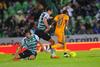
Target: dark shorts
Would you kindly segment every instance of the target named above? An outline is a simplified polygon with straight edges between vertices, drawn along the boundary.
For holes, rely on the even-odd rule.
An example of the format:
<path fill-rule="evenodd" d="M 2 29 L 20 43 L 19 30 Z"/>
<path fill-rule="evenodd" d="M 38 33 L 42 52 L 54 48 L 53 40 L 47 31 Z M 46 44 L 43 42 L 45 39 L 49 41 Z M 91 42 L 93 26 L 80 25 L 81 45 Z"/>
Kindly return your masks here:
<path fill-rule="evenodd" d="M 51 37 L 48 33 L 43 32 L 45 31 L 40 30 L 36 30 L 35 33 L 37 36 L 47 41 L 48 41 L 52 38 Z"/>
<path fill-rule="evenodd" d="M 26 58 L 32 56 L 30 55 L 34 55 L 36 57 L 37 56 L 37 52 L 33 52 L 33 53 L 29 50 L 25 50 L 25 51 L 19 54 L 20 58 Z"/>

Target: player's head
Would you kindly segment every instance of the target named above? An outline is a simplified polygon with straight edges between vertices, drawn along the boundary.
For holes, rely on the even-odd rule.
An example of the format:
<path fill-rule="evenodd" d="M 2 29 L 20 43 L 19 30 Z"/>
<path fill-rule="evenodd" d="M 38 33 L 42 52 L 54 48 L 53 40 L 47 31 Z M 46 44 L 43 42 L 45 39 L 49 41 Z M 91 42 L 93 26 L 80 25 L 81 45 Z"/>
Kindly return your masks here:
<path fill-rule="evenodd" d="M 30 30 L 26 30 L 25 32 L 25 36 L 28 38 L 32 37 L 31 36 L 31 34 Z"/>
<path fill-rule="evenodd" d="M 63 10 L 62 13 L 64 14 L 68 14 L 68 11 L 67 10 Z"/>
<path fill-rule="evenodd" d="M 49 8 L 47 8 L 47 11 L 50 16 L 53 12 L 53 9 Z"/>

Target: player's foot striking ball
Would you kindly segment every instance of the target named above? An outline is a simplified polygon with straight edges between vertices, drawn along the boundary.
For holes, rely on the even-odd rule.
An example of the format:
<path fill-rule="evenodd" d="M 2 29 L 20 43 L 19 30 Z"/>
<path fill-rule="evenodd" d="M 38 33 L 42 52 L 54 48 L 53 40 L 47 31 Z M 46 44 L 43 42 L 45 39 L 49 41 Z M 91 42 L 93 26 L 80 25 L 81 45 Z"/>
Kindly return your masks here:
<path fill-rule="evenodd" d="M 64 52 L 64 57 L 69 57 L 70 56 L 69 51 L 66 51 L 66 45 L 65 41 L 66 35 L 65 34 L 65 30 L 68 25 L 69 17 L 69 16 L 65 14 L 67 14 L 67 10 L 63 10 L 63 12 L 55 17 L 54 20 L 56 24 L 55 33 L 56 36 L 58 40 L 58 44 L 59 43 L 63 46 L 61 46 L 64 50 L 65 54 Z"/>
<path fill-rule="evenodd" d="M 64 57 L 68 58 L 69 56 L 70 58 L 70 54 L 66 52 L 64 53 Z"/>

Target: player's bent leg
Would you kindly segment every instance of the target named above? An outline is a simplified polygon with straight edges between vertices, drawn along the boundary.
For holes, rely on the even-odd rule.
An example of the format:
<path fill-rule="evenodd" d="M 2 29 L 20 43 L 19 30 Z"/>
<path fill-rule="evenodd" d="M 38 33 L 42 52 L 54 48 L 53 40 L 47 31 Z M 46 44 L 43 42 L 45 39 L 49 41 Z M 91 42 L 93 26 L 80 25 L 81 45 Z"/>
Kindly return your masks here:
<path fill-rule="evenodd" d="M 30 52 L 29 59 L 30 60 L 34 60 L 36 58 L 37 54 L 37 52 L 32 52 L 31 54 Z"/>
<path fill-rule="evenodd" d="M 18 56 L 16 56 L 15 60 L 20 59 L 24 59 L 29 58 L 30 59 L 34 59 L 37 54 L 37 52 L 31 52 L 31 51 L 27 49 L 28 50 L 23 51 L 23 52 L 18 54 Z"/>
<path fill-rule="evenodd" d="M 64 57 L 70 57 L 70 52 L 67 48 L 66 43 L 64 43 Z"/>
<path fill-rule="evenodd" d="M 64 52 L 64 57 L 70 57 L 70 54 L 66 47 L 65 39 L 65 35 L 62 34 L 58 36 L 58 43 L 62 45 L 61 48 L 63 48 Z"/>
<path fill-rule="evenodd" d="M 49 42 L 50 42 L 49 47 L 50 51 L 52 56 L 55 56 L 55 51 L 52 47 L 52 45 L 56 44 L 55 43 L 53 39 L 50 39 Z"/>
<path fill-rule="evenodd" d="M 43 39 L 49 42 L 50 44 L 47 46 L 50 47 L 46 50 L 49 51 L 51 53 L 51 57 L 57 58 L 53 56 L 56 56 L 55 51 L 51 46 L 55 44 L 55 42 L 48 33 L 43 33 L 42 31 L 42 39 Z"/>
<path fill-rule="evenodd" d="M 64 51 L 64 57 L 70 57 L 70 54 L 66 47 L 66 44 L 62 42 L 58 42 L 63 45 L 62 46 L 62 47 Z"/>
<path fill-rule="evenodd" d="M 26 57 L 25 53 L 26 51 L 23 52 L 16 55 L 15 56 L 13 59 L 15 61 L 17 61 L 21 59 Z"/>
<path fill-rule="evenodd" d="M 14 55 L 16 56 L 12 59 L 15 61 L 21 60 L 19 59 L 22 58 L 18 55 Z"/>
<path fill-rule="evenodd" d="M 18 55 L 17 55 L 14 57 L 19 59 L 22 58 Z"/>
<path fill-rule="evenodd" d="M 49 40 L 50 44 L 50 45 L 54 45 L 55 43 L 56 42 L 52 39 Z"/>
<path fill-rule="evenodd" d="M 59 56 L 56 56 L 54 48 L 51 47 L 54 46 L 55 42 L 53 39 L 50 39 L 49 42 L 51 43 L 50 46 L 51 54 L 51 58 L 59 58 Z"/>

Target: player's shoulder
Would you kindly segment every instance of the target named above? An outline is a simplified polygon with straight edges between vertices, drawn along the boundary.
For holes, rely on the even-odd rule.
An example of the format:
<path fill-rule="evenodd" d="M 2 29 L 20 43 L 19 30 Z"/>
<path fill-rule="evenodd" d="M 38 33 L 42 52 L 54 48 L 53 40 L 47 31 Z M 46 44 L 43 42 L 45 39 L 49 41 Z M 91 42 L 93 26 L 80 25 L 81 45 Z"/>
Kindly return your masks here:
<path fill-rule="evenodd" d="M 50 15 L 46 12 L 41 13 L 43 14 L 46 15 Z"/>
<path fill-rule="evenodd" d="M 67 14 L 63 14 L 66 19 L 69 19 L 69 16 Z"/>
<path fill-rule="evenodd" d="M 34 34 L 34 35 L 37 40 L 38 42 L 39 40 L 39 39 L 38 35 Z"/>
<path fill-rule="evenodd" d="M 34 34 L 35 37 L 38 37 L 38 35 Z"/>
<path fill-rule="evenodd" d="M 35 34 L 31 37 L 35 38 L 34 37 L 37 39 L 39 39 L 38 35 Z"/>
<path fill-rule="evenodd" d="M 56 15 L 54 19 L 55 20 L 56 19 L 57 21 L 60 15 Z"/>
<path fill-rule="evenodd" d="M 68 17 L 70 17 L 66 14 L 62 14 L 63 16 Z"/>
<path fill-rule="evenodd" d="M 54 17 L 59 17 L 60 15 L 59 14 Z"/>
<path fill-rule="evenodd" d="M 48 19 L 50 17 L 48 13 L 47 12 L 43 12 L 44 18 Z"/>

